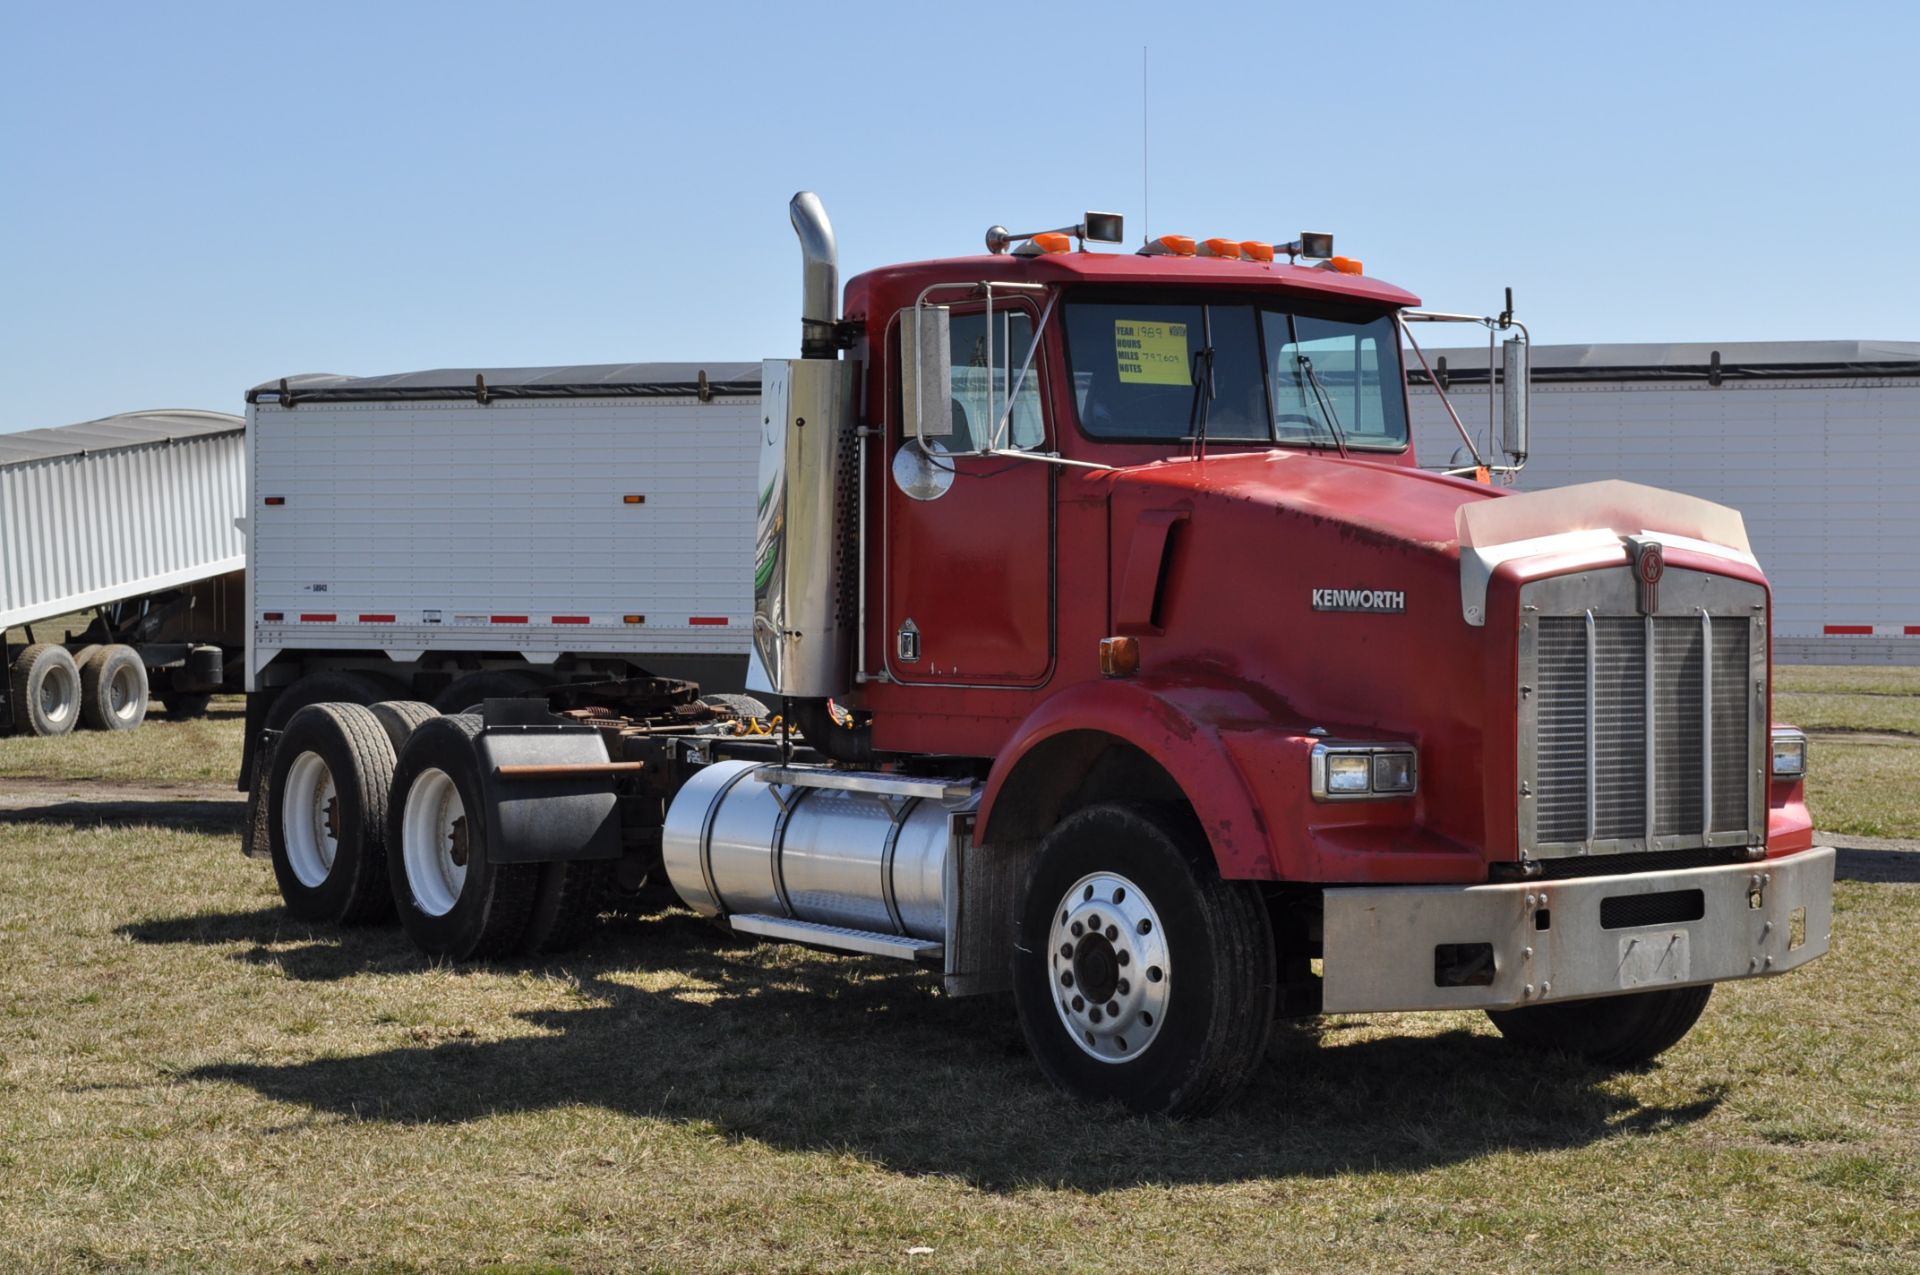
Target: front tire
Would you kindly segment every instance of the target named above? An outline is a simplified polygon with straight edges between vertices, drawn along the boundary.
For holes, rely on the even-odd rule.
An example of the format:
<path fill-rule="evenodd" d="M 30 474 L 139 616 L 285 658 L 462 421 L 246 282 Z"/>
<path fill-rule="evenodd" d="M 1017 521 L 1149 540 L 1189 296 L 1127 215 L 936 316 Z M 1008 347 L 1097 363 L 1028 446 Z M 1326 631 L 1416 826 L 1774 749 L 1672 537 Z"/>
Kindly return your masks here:
<path fill-rule="evenodd" d="M 276 751 L 268 791 L 268 839 L 275 874 L 289 913 L 303 920 L 342 924 L 368 923 L 386 919 L 391 906 L 387 883 L 386 801 L 396 760 L 385 732 L 367 708 L 345 704 L 317 704 L 303 709 L 291 719 Z"/>
<path fill-rule="evenodd" d="M 1624 1067 L 1647 1063 L 1683 1039 L 1702 1015 L 1712 993 L 1712 984 L 1655 990 L 1559 1004 L 1551 1004 L 1488 1012 L 1488 1016 L 1506 1039 L 1519 1047 L 1571 1054 L 1603 1066 Z"/>
<path fill-rule="evenodd" d="M 540 892 L 542 864 L 493 864 L 487 855 L 488 826 L 475 740 L 483 728 L 479 716 L 460 714 L 427 719 L 411 733 L 396 765 L 388 808 L 389 873 L 392 898 L 408 934 L 423 952 L 456 960 L 493 958 L 514 953 L 526 938 Z"/>
<path fill-rule="evenodd" d="M 1274 1015 L 1276 958 L 1271 924 L 1256 887 L 1219 878 L 1204 836 L 1184 806 L 1101 804 L 1070 815 L 1044 840 L 1030 880 L 1013 958 L 1013 984 L 1023 1032 L 1040 1068 L 1056 1086 L 1083 1100 L 1115 1100 L 1135 1112 L 1187 1117 L 1215 1111 L 1242 1087 L 1261 1060 Z"/>

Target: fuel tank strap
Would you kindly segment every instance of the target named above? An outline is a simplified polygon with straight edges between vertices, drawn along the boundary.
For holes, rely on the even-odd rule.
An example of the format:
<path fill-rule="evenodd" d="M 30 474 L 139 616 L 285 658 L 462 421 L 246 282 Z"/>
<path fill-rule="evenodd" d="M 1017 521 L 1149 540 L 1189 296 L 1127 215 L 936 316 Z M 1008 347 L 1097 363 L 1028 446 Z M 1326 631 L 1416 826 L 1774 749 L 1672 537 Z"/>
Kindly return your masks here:
<path fill-rule="evenodd" d="M 712 901 L 716 915 L 726 916 L 726 906 L 717 886 L 712 867 L 712 836 L 715 823 L 728 795 L 746 777 L 755 773 L 757 768 L 748 767 L 728 779 L 710 802 L 702 820 L 698 846 L 698 861 L 704 887 L 708 897 Z M 782 888 L 781 897 L 784 904 L 785 894 Z"/>
<path fill-rule="evenodd" d="M 881 879 L 883 902 L 895 932 L 904 935 L 907 931 L 898 903 L 894 874 L 894 868 L 899 838 L 908 819 L 923 798 L 913 797 L 905 800 L 895 809 L 883 848 L 881 867 Z"/>
<path fill-rule="evenodd" d="M 779 902 L 786 916 L 791 918 L 796 916 L 790 897 L 785 877 L 784 855 L 786 834 L 794 813 L 802 803 L 815 789 L 799 788 L 791 791 L 789 796 L 780 802 L 780 813 L 777 817 L 772 834 L 771 861 L 772 882 Z"/>

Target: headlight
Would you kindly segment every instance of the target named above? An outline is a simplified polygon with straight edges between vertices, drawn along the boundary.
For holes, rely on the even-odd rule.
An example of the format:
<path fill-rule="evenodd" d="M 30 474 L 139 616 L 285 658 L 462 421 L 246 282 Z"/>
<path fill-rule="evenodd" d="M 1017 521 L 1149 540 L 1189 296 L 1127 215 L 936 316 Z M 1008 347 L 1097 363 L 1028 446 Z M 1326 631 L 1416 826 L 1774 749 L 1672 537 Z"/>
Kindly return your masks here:
<path fill-rule="evenodd" d="M 1803 777 L 1807 771 L 1807 759 L 1808 745 L 1806 735 L 1797 729 L 1775 727 L 1771 734 L 1771 773 L 1774 778 L 1786 779 Z"/>
<path fill-rule="evenodd" d="M 1415 749 L 1409 744 L 1374 744 L 1326 741 L 1315 743 L 1311 756 L 1311 792 L 1315 799 L 1326 801 L 1408 796 L 1414 792 L 1417 784 L 1417 758 Z"/>

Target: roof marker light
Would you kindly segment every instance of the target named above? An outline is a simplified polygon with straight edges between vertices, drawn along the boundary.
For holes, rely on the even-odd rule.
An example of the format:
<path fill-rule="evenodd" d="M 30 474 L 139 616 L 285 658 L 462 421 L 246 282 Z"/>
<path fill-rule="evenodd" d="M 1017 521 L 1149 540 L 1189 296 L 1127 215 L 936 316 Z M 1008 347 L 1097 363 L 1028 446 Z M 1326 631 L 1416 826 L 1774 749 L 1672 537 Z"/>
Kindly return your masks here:
<path fill-rule="evenodd" d="M 1222 238 L 1209 238 L 1199 245 L 1198 252 L 1200 256 L 1238 259 L 1242 257 L 1242 246 L 1240 242 Z"/>
<path fill-rule="evenodd" d="M 1258 241 L 1242 241 L 1240 247 L 1242 256 L 1247 260 L 1264 263 L 1270 263 L 1274 260 L 1275 252 L 1274 244 Z"/>
<path fill-rule="evenodd" d="M 1361 260 L 1340 256 L 1331 257 L 1326 263 L 1326 266 L 1339 273 L 1358 276 L 1364 274 L 1364 266 Z"/>
<path fill-rule="evenodd" d="M 1013 255 L 1022 256 L 1035 256 L 1071 252 L 1073 239 L 1070 233 L 1054 231 L 1035 234 L 1013 251 Z"/>
<path fill-rule="evenodd" d="M 1160 255 L 1188 257 L 1196 255 L 1197 248 L 1195 240 L 1186 236 L 1169 234 L 1158 237 L 1139 250 L 1138 255 L 1154 256 Z"/>

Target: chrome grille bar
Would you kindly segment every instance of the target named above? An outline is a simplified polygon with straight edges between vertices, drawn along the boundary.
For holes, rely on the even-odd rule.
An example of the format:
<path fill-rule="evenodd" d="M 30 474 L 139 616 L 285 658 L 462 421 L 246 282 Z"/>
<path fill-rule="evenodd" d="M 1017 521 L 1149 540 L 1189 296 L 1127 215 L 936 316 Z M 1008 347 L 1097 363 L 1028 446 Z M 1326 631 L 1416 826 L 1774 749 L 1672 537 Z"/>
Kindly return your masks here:
<path fill-rule="evenodd" d="M 1586 737 L 1587 803 L 1585 844 L 1589 853 L 1596 836 L 1597 814 L 1598 750 L 1596 745 L 1598 644 L 1596 618 L 1590 607 L 1585 613 L 1586 655 Z"/>
<path fill-rule="evenodd" d="M 1644 819 L 1645 844 L 1650 847 L 1654 843 L 1656 812 L 1656 750 L 1655 743 L 1656 699 L 1654 618 L 1648 615 L 1643 618 L 1644 650 L 1644 774 L 1645 778 Z"/>
<path fill-rule="evenodd" d="M 1713 649 L 1712 618 L 1705 608 L 1699 608 L 1702 627 L 1702 770 L 1703 799 L 1702 806 L 1702 835 L 1710 839 L 1714 824 L 1713 781 L 1714 724 L 1713 719 Z"/>

